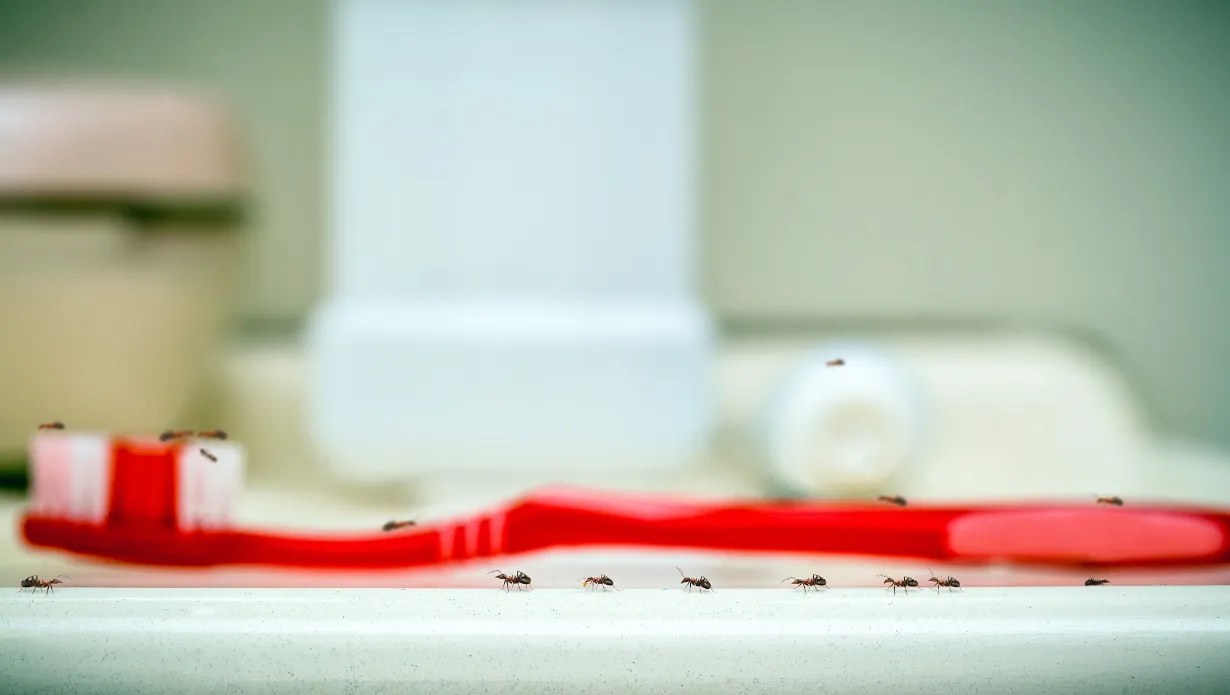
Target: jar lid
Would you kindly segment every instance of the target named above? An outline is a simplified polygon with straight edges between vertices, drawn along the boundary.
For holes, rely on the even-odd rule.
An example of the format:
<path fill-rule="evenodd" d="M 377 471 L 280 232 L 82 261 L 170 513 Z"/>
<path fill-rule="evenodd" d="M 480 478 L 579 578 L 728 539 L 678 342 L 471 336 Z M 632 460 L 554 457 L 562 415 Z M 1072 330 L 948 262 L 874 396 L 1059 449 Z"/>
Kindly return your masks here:
<path fill-rule="evenodd" d="M 232 201 L 241 195 L 244 187 L 243 164 L 235 125 L 222 107 L 209 98 L 178 89 L 106 84 L 9 84 L 0 84 L 0 198 L 9 201 L 67 200 L 72 201 Z"/>

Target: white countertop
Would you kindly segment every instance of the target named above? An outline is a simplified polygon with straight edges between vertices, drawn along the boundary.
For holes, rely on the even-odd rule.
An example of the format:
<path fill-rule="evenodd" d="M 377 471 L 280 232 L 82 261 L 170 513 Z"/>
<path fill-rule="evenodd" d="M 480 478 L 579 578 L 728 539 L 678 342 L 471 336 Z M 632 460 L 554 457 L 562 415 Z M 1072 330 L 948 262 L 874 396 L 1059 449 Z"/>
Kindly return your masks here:
<path fill-rule="evenodd" d="M 784 588 L 689 593 L 682 590 L 589 591 L 585 590 L 209 589 L 100 589 L 66 586 L 49 595 L 11 592 L 0 599 L 0 675 L 14 691 L 167 693 L 193 691 L 328 692 L 672 693 L 779 692 L 899 693 L 1031 692 L 1222 692 L 1230 679 L 1230 591 L 1223 587 L 972 588 L 962 592 L 838 589 L 806 594 Z"/>

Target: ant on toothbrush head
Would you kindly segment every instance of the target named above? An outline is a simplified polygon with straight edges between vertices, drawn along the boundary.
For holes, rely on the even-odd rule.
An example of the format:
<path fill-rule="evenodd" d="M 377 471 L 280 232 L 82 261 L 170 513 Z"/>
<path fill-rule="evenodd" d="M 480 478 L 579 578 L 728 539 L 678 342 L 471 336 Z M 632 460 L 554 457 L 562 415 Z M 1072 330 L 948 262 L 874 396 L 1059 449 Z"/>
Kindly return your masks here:
<path fill-rule="evenodd" d="M 223 430 L 218 430 L 214 430 L 198 432 L 196 434 L 197 438 L 228 440 L 228 434 Z"/>
<path fill-rule="evenodd" d="M 1124 502 L 1119 496 L 1110 496 L 1108 497 L 1097 497 L 1096 502 L 1098 504 L 1106 504 L 1116 506 L 1123 506 Z"/>
<path fill-rule="evenodd" d="M 881 574 L 877 576 L 885 577 L 884 584 L 890 584 L 895 596 L 895 589 L 899 587 L 908 594 L 908 587 L 919 587 L 917 580 L 907 576 L 902 578 L 901 580 L 897 580 L 890 577 L 887 575 Z"/>
<path fill-rule="evenodd" d="M 877 501 L 886 502 L 903 507 L 907 506 L 907 500 L 903 497 L 899 495 L 893 496 L 882 495 L 877 498 Z"/>
<path fill-rule="evenodd" d="M 159 440 L 163 442 L 167 442 L 179 439 L 188 438 L 193 436 L 194 432 L 190 430 L 166 430 L 159 436 Z"/>
<path fill-rule="evenodd" d="M 49 430 L 65 430 L 66 426 L 62 422 L 56 421 L 40 424 L 37 429 L 40 431 Z"/>
<path fill-rule="evenodd" d="M 495 578 L 503 581 L 503 587 L 505 591 L 509 591 L 509 586 L 516 584 L 520 591 L 522 585 L 529 586 L 531 583 L 531 578 L 523 572 L 518 571 L 513 575 L 509 576 L 499 570 L 493 570 L 489 574 L 496 574 Z"/>
<path fill-rule="evenodd" d="M 827 587 L 827 581 L 821 576 L 817 574 L 813 574 L 810 578 L 801 579 L 793 577 L 788 577 L 781 582 L 791 581 L 792 586 L 801 586 L 806 594 L 809 588 L 818 589 L 822 587 Z"/>
<path fill-rule="evenodd" d="M 203 456 L 212 462 L 217 463 L 217 457 L 205 449 L 201 448 L 199 451 Z"/>
<path fill-rule="evenodd" d="M 686 576 L 679 567 L 676 568 L 682 577 L 681 584 L 689 584 L 688 589 L 689 593 L 693 586 L 700 588 L 702 591 L 706 589 L 713 591 L 712 585 L 708 579 L 703 576 L 696 578 Z"/>
<path fill-rule="evenodd" d="M 954 588 L 960 589 L 961 585 L 960 581 L 950 575 L 945 579 L 941 579 L 935 576 L 933 571 L 929 567 L 928 570 L 933 576 L 928 580 L 933 583 L 938 592 L 941 587 L 945 587 L 950 588 L 950 592 Z"/>
<path fill-rule="evenodd" d="M 602 574 L 597 577 L 587 577 L 582 582 L 582 586 L 590 586 L 591 591 L 598 586 L 601 585 L 605 592 L 607 585 L 615 589 L 613 580 L 605 574 Z"/>

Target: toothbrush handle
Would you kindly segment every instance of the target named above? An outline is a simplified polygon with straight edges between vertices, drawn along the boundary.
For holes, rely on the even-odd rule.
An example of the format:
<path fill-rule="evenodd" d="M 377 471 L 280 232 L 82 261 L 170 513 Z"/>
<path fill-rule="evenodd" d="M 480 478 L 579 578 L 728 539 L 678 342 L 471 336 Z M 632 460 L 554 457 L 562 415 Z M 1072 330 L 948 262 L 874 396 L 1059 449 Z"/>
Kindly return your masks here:
<path fill-rule="evenodd" d="M 98 525 L 27 515 L 22 529 L 28 543 L 137 564 L 168 566 L 258 565 L 321 570 L 395 570 L 566 547 L 623 546 L 711 550 L 717 552 L 814 553 L 926 559 L 974 564 L 1008 563 L 1073 567 L 1203 566 L 1230 563 L 1230 515 L 1223 510 L 1135 507 L 1129 511 L 1056 504 L 900 508 L 860 504 L 805 504 L 660 502 L 647 498 L 621 499 L 607 495 L 541 494 L 483 515 L 391 534 L 300 536 L 246 531 L 179 531 L 171 527 L 142 524 Z"/>
<path fill-rule="evenodd" d="M 501 545 L 507 553 L 527 552 L 553 546 L 634 546 L 742 552 L 786 552 L 867 555 L 945 559 L 951 556 L 946 540 L 948 523 L 963 512 L 956 510 L 934 509 L 904 510 L 851 505 L 847 506 L 790 504 L 720 505 L 677 504 L 672 513 L 664 514 L 662 509 L 643 515 L 604 510 L 586 505 L 572 505 L 530 500 L 507 511 L 507 538 Z"/>

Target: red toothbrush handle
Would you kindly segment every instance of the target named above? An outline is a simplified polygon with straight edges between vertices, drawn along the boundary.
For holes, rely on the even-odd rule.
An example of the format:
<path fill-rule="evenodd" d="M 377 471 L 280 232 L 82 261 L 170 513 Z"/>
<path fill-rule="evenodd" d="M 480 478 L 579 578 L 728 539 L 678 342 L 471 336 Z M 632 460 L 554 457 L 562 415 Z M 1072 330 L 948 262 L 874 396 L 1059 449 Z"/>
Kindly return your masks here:
<path fill-rule="evenodd" d="M 950 521 L 966 512 L 948 509 L 901 509 L 877 505 L 789 504 L 690 504 L 648 505 L 648 514 L 601 508 L 605 505 L 532 498 L 508 511 L 506 552 L 525 552 L 553 546 L 630 546 L 688 548 L 718 551 L 751 552 L 784 552 L 921 557 L 943 559 L 950 556 L 945 533 Z"/>
<path fill-rule="evenodd" d="M 126 524 L 96 525 L 27 516 L 23 529 L 29 543 L 137 564 L 175 566 L 258 565 L 311 569 L 358 570 L 415 568 L 462 560 L 567 547 L 611 546 L 695 549 L 719 552 L 808 553 L 914 558 L 977 564 L 1005 563 L 1092 567 L 1210 565 L 1230 562 L 1230 515 L 1222 511 L 1163 508 L 1104 509 L 1088 505 L 1031 505 L 897 508 L 885 505 L 804 503 L 706 503 L 662 501 L 597 494 L 545 492 L 486 515 L 391 533 L 338 536 L 296 536 L 237 531 L 180 532 L 165 526 Z"/>
<path fill-rule="evenodd" d="M 1130 567 L 1197 566 L 1230 563 L 1230 515 L 1224 510 L 1138 506 L 1126 509 L 1086 504 L 1014 504 L 900 508 L 874 503 L 791 503 L 709 504 L 656 502 L 640 499 L 622 502 L 612 497 L 543 493 L 507 511 L 505 552 L 526 552 L 554 546 L 623 546 L 689 548 L 722 552 L 801 553 L 908 558 L 973 564 L 1008 564 L 1065 567 Z"/>

